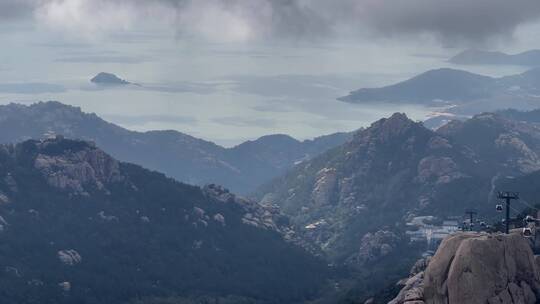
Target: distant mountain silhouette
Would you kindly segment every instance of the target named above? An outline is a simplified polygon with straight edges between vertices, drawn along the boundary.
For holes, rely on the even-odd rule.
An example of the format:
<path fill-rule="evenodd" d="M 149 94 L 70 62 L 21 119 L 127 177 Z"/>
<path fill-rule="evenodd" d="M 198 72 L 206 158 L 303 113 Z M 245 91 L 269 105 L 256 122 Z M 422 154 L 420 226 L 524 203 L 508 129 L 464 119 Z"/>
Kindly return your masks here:
<path fill-rule="evenodd" d="M 475 101 L 503 97 L 519 100 L 537 97 L 540 90 L 537 85 L 540 78 L 540 68 L 535 68 L 520 74 L 497 78 L 480 75 L 461 70 L 443 68 L 428 71 L 407 80 L 391 85 L 379 88 L 363 88 L 352 92 L 348 95 L 337 99 L 342 101 L 354 103 L 384 102 L 395 103 L 413 103 L 430 105 L 459 104 L 465 104 Z"/>
<path fill-rule="evenodd" d="M 90 80 L 93 83 L 100 85 L 127 85 L 131 84 L 131 83 L 127 81 L 120 78 L 114 74 L 110 73 L 101 72 Z"/>
<path fill-rule="evenodd" d="M 428 103 L 439 100 L 444 101 L 450 101 L 483 98 L 489 96 L 489 93 L 494 84 L 493 78 L 464 71 L 446 68 L 428 71 L 405 81 L 392 85 L 380 88 L 364 88 L 350 93 L 350 95 L 340 98 L 341 101 L 352 102 L 384 101 L 393 102 L 404 101 L 418 103 Z"/>
<path fill-rule="evenodd" d="M 304 141 L 299 141 L 287 135 L 269 135 L 253 141 L 249 141 L 232 148 L 225 148 L 208 141 L 202 140 L 180 132 L 168 130 L 162 131 L 136 132 L 128 130 L 106 121 L 94 114 L 83 113 L 81 109 L 56 102 L 43 102 L 28 106 L 16 104 L 0 106 L 0 143 L 11 143 L 31 139 L 37 139 L 52 135 L 62 135 L 66 137 L 93 141 L 100 147 L 120 160 L 134 163 L 162 172 L 183 182 L 200 185 L 211 183 L 217 183 L 237 192 L 246 193 L 252 191 L 258 186 L 285 172 L 297 163 L 311 158 L 329 149 L 341 144 L 350 138 L 349 133 L 338 133 Z"/>
<path fill-rule="evenodd" d="M 540 50 L 532 50 L 512 55 L 501 52 L 476 50 L 466 50 L 449 59 L 449 62 L 457 64 L 468 65 L 510 65 L 533 66 L 540 66 Z"/>

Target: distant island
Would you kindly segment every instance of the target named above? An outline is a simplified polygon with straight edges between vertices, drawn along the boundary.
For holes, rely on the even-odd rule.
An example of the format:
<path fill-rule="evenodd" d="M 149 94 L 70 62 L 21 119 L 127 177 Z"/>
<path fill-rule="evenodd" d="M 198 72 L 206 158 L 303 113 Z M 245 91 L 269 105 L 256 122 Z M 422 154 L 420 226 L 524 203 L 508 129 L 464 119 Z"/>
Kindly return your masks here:
<path fill-rule="evenodd" d="M 385 102 L 392 103 L 410 103 L 432 105 L 464 104 L 479 100 L 494 99 L 498 97 L 502 97 L 516 101 L 534 98 L 540 94 L 537 84 L 540 77 L 540 68 L 535 68 L 520 74 L 497 78 L 471 73 L 466 71 L 446 68 L 442 68 L 428 71 L 404 81 L 388 86 L 377 88 L 363 88 L 353 91 L 348 95 L 337 99 L 341 101 L 353 103 Z"/>
<path fill-rule="evenodd" d="M 132 84 L 132 83 L 120 78 L 114 74 L 102 72 L 98 74 L 95 77 L 90 80 L 93 83 L 100 85 L 128 85 Z"/>
<path fill-rule="evenodd" d="M 470 50 L 466 50 L 449 59 L 449 62 L 456 64 L 467 65 L 509 65 L 532 66 L 540 66 L 540 50 L 531 50 L 513 55 L 494 51 Z"/>
<path fill-rule="evenodd" d="M 380 88 L 362 88 L 352 92 L 347 96 L 342 97 L 337 99 L 342 101 L 354 103 L 371 102 L 397 102 L 420 103 L 428 104 L 439 101 L 446 101 L 469 100 L 487 97 L 492 90 L 495 80 L 487 76 L 479 75 L 464 71 L 446 68 L 431 70 L 404 81 L 391 85 Z"/>

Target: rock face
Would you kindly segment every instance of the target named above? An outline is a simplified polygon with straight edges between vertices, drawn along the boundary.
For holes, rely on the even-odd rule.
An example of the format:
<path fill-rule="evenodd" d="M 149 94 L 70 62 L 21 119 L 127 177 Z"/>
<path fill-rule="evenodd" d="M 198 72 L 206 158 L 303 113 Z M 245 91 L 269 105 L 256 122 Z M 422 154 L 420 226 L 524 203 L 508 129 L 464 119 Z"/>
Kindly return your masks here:
<path fill-rule="evenodd" d="M 414 303 L 441 304 L 535 304 L 540 291 L 540 271 L 528 241 L 518 233 L 507 235 L 497 234 L 459 233 L 444 240 L 424 271 L 408 279 L 404 288 L 391 304 Z"/>
<path fill-rule="evenodd" d="M 61 146 L 63 138 L 59 137 L 58 138 L 46 140 L 37 144 L 38 154 L 35 159 L 34 164 L 35 168 L 41 172 L 51 186 L 70 191 L 74 194 L 78 194 L 89 195 L 85 188 L 90 187 L 100 190 L 106 190 L 104 185 L 109 183 L 122 181 L 124 179 L 120 173 L 118 160 L 117 161 L 102 151 L 90 145 L 83 143 L 77 147 L 77 150 L 69 150 L 64 153 L 54 153 Z"/>
<path fill-rule="evenodd" d="M 368 233 L 363 236 L 356 260 L 357 264 L 364 265 L 367 263 L 374 262 L 389 255 L 392 251 L 396 249 L 397 245 L 399 242 L 399 238 L 394 232 L 385 230 L 380 230 L 374 233 Z"/>

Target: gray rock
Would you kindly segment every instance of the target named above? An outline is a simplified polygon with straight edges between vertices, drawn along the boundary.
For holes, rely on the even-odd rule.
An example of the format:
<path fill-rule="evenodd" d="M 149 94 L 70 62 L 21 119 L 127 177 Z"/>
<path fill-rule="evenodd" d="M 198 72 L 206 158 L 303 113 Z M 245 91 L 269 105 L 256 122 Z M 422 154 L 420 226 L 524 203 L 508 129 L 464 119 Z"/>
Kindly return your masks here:
<path fill-rule="evenodd" d="M 218 222 L 223 226 L 227 225 L 226 224 L 225 221 L 225 217 L 221 214 L 218 213 L 213 216 L 213 219 Z"/>
<path fill-rule="evenodd" d="M 80 254 L 75 250 L 71 249 L 67 250 L 62 250 L 57 253 L 59 260 L 65 265 L 69 266 L 73 266 L 78 264 L 82 262 L 82 258 Z"/>
<path fill-rule="evenodd" d="M 424 295 L 424 272 L 420 272 L 415 275 L 409 278 L 405 281 L 404 286 L 396 297 L 391 301 L 387 304 L 401 304 L 408 303 L 416 301 L 423 301 Z"/>
<path fill-rule="evenodd" d="M 0 205 L 5 205 L 11 202 L 11 201 L 7 195 L 5 193 L 1 192 L 0 193 Z"/>
<path fill-rule="evenodd" d="M 358 253 L 356 257 L 356 263 L 359 265 L 363 265 L 367 263 L 376 261 L 390 254 L 397 246 L 398 240 L 399 242 L 399 237 L 393 232 L 385 230 L 380 230 L 374 233 L 369 233 L 365 234 L 362 238 L 360 247 Z"/>
<path fill-rule="evenodd" d="M 50 155 L 42 153 L 38 154 L 34 162 L 34 167 L 40 171 L 50 185 L 76 194 L 87 194 L 88 188 L 93 188 L 106 191 L 105 187 L 106 183 L 122 181 L 125 178 L 121 176 L 118 162 L 104 152 L 94 147 L 87 147 L 75 152 L 67 151 L 59 155 Z M 58 139 L 51 140 L 45 140 L 38 147 L 46 150 L 47 146 L 56 144 L 63 139 Z"/>
<path fill-rule="evenodd" d="M 336 170 L 333 168 L 322 168 L 317 174 L 316 179 L 311 196 L 314 204 L 318 206 L 329 204 L 336 188 L 337 184 L 337 179 Z"/>
<path fill-rule="evenodd" d="M 66 281 L 64 282 L 58 283 L 58 285 L 61 289 L 61 290 L 65 292 L 69 292 L 71 289 L 71 283 Z"/>
<path fill-rule="evenodd" d="M 526 240 L 519 234 L 504 235 L 498 234 L 493 235 L 469 233 L 461 233 L 445 239 L 432 259 L 425 272 L 424 287 L 424 301 L 429 304 L 495 303 L 519 303 L 534 304 L 536 299 L 534 295 L 540 290 L 540 278 L 537 266 L 531 249 Z"/>

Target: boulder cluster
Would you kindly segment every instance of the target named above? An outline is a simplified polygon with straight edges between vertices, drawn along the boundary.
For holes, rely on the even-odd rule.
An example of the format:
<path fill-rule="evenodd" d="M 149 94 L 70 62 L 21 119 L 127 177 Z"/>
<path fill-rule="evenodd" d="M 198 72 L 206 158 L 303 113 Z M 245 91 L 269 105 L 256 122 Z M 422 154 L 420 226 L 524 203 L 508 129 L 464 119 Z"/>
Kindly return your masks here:
<path fill-rule="evenodd" d="M 434 256 L 428 262 L 424 261 L 425 271 L 420 267 L 414 267 L 418 273 L 413 272 L 409 278 L 400 282 L 404 287 L 397 296 L 390 304 L 518 304 L 535 304 L 540 297 L 540 256 L 535 256 L 529 242 L 520 233 L 513 233 L 508 235 L 500 234 L 476 233 L 460 233 L 451 236 L 444 240 Z"/>

